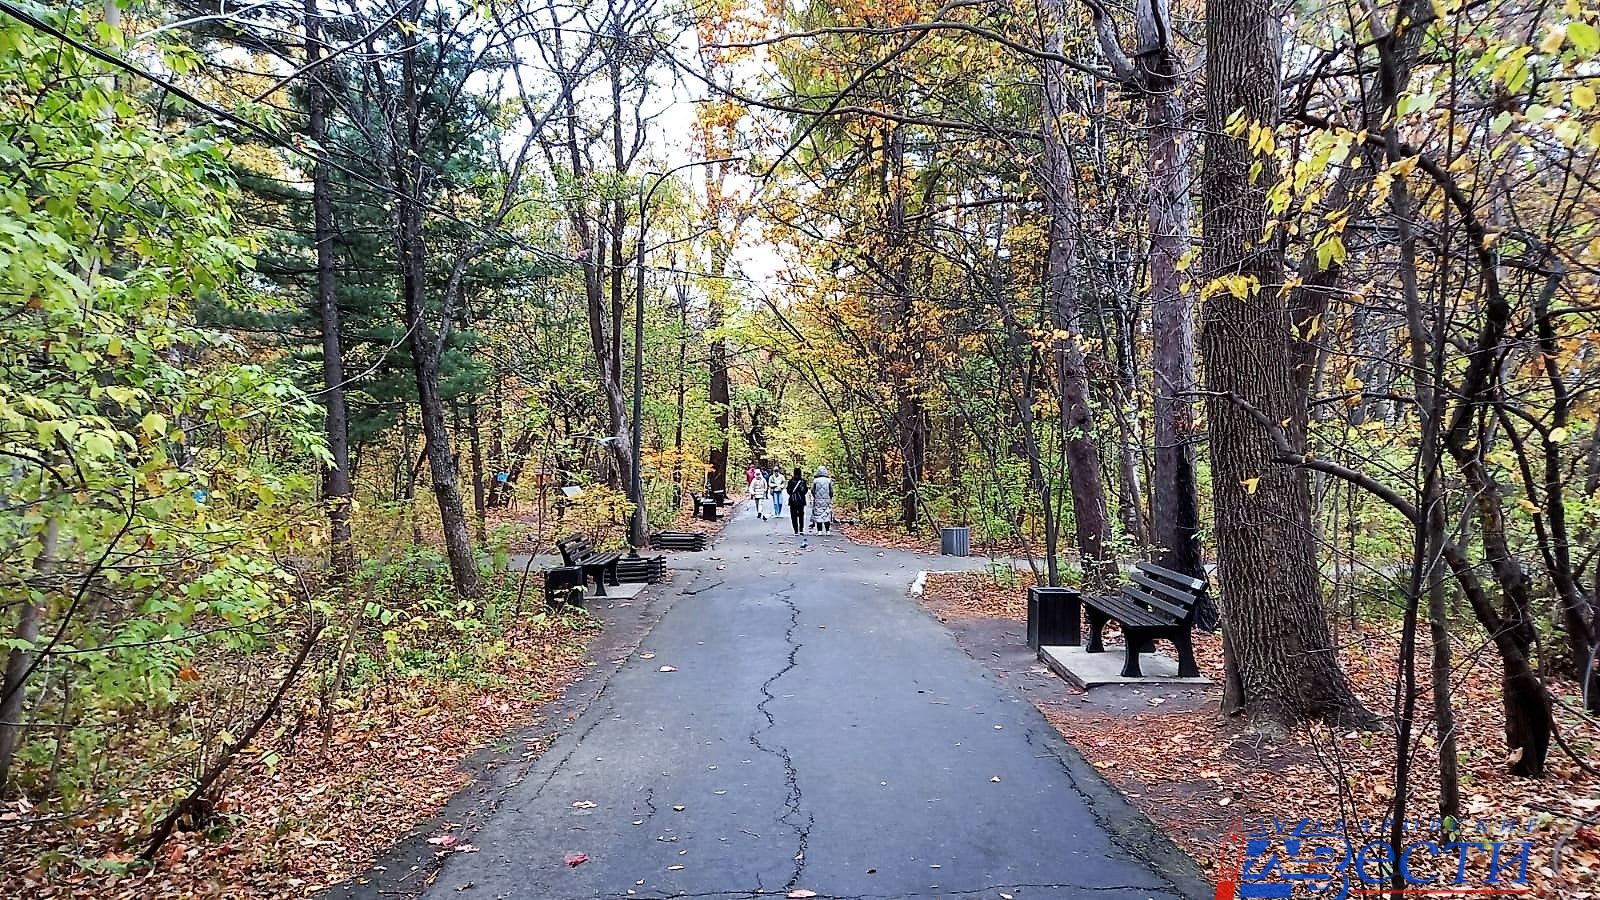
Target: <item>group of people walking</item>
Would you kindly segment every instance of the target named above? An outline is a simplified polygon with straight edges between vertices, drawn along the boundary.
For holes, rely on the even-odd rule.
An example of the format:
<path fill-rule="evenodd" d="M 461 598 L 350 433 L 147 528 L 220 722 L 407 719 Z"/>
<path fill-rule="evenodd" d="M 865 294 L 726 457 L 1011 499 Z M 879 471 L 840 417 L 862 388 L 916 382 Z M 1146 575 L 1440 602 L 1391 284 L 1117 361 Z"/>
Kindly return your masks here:
<path fill-rule="evenodd" d="M 791 476 L 786 481 L 780 469 L 774 467 L 769 471 L 752 464 L 746 471 L 748 491 L 755 504 L 758 517 L 763 520 L 780 515 L 787 503 L 794 534 L 805 534 L 808 529 L 820 533 L 831 532 L 834 484 L 826 466 L 818 466 L 813 479 L 808 483 L 800 467 L 795 467 Z"/>

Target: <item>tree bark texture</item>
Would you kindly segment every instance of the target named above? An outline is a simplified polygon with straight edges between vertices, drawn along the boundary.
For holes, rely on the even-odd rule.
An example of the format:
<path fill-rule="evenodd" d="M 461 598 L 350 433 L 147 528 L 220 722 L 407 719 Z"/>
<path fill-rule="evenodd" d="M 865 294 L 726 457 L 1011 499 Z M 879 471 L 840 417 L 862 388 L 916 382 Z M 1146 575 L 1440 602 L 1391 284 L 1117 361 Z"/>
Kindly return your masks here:
<path fill-rule="evenodd" d="M 322 348 L 323 388 L 322 398 L 325 410 L 325 430 L 332 462 L 324 476 L 324 498 L 327 503 L 330 527 L 330 580 L 334 585 L 344 583 L 354 566 L 350 519 L 353 490 L 349 459 L 348 418 L 343 368 L 340 320 L 336 291 L 333 208 L 328 168 L 320 154 L 327 152 L 322 148 L 313 169 L 314 236 L 317 277 L 316 293 Z M 308 115 L 308 137 L 316 148 L 327 147 L 326 97 L 320 79 L 312 78 L 306 81 L 306 103 Z M 316 0 L 304 0 L 305 52 L 308 66 L 315 66 L 322 57 L 321 17 Z"/>
<path fill-rule="evenodd" d="M 440 389 L 439 341 L 427 319 L 425 249 L 422 218 L 422 143 L 416 63 L 417 47 L 413 44 L 402 54 L 402 85 L 406 133 L 406 152 L 395 154 L 397 198 L 397 235 L 410 348 L 418 392 L 418 404 L 433 489 L 438 507 L 454 588 L 460 596 L 476 596 L 482 588 L 468 527 Z M 419 0 L 412 0 L 408 18 L 413 22 L 420 11 Z"/>
<path fill-rule="evenodd" d="M 1290 421 L 1297 443 L 1303 435 L 1303 408 L 1297 410 L 1281 252 L 1274 245 L 1260 243 L 1267 219 L 1266 189 L 1278 175 L 1271 159 L 1254 157 L 1245 139 L 1245 126 L 1274 127 L 1278 118 L 1282 23 L 1275 5 L 1264 0 L 1207 0 L 1207 114 L 1203 187 L 1204 275 L 1207 279 L 1235 278 L 1235 290 L 1211 289 L 1203 307 L 1203 340 L 1217 541 L 1225 620 L 1247 712 L 1262 725 L 1283 726 L 1307 719 L 1368 722 L 1371 717 L 1355 698 L 1335 656 L 1323 608 L 1307 480 L 1287 466 L 1275 462 L 1267 433 L 1225 395 L 1235 394 L 1276 422 Z M 1259 162 L 1263 170 L 1252 180 L 1249 169 Z"/>
<path fill-rule="evenodd" d="M 1111 531 L 1096 439 L 1093 430 L 1086 362 L 1081 341 L 1081 321 L 1077 293 L 1078 212 L 1075 179 L 1067 129 L 1070 104 L 1066 68 L 1056 61 L 1042 63 L 1045 89 L 1044 134 L 1045 196 L 1049 235 L 1046 263 L 1045 298 L 1054 329 L 1068 333 L 1054 340 L 1054 362 L 1060 405 L 1060 425 L 1065 451 L 1075 525 L 1075 535 L 1087 585 L 1097 585 L 1107 580 Z M 1061 54 L 1064 44 L 1058 7 L 1058 19 L 1046 41 L 1048 51 Z"/>

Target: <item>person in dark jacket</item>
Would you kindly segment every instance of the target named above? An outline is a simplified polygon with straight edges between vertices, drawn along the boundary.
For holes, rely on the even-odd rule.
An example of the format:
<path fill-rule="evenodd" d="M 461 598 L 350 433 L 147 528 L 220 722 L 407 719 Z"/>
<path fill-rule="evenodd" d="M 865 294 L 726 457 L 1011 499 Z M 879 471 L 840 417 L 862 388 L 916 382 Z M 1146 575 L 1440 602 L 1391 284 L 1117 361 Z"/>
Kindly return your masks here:
<path fill-rule="evenodd" d="M 804 533 L 805 527 L 805 513 L 809 488 L 800 468 L 796 466 L 786 486 L 785 491 L 787 495 L 792 526 L 795 534 L 800 535 Z"/>

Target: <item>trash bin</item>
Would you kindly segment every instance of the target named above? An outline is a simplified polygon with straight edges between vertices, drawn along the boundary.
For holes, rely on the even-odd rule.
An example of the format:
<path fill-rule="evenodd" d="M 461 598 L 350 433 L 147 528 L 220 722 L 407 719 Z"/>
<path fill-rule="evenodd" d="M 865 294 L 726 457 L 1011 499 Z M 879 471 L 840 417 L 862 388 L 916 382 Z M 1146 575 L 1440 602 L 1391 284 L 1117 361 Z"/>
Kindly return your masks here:
<path fill-rule="evenodd" d="M 966 527 L 946 527 L 941 529 L 941 554 L 959 557 L 967 557 L 970 552 L 970 529 Z"/>
<path fill-rule="evenodd" d="M 717 519 L 719 510 L 717 500 L 707 497 L 699 500 L 699 511 L 701 520 L 713 521 Z"/>
<path fill-rule="evenodd" d="M 1034 587 L 1029 588 L 1027 606 L 1027 638 L 1029 646 L 1036 650 L 1042 646 L 1081 646 L 1081 595 L 1078 590 L 1066 587 Z"/>

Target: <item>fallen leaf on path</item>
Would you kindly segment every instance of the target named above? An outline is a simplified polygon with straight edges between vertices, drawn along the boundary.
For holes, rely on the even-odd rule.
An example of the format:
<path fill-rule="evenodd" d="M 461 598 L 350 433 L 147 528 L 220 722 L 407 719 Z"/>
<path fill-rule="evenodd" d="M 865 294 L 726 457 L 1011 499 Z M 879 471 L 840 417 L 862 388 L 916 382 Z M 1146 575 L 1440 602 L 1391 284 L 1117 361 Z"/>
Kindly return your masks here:
<path fill-rule="evenodd" d="M 455 845 L 459 839 L 453 835 L 448 834 L 434 837 L 428 839 L 428 843 L 447 848 Z"/>
<path fill-rule="evenodd" d="M 659 672 L 668 673 L 677 671 L 676 667 L 665 665 L 658 669 Z"/>
<path fill-rule="evenodd" d="M 807 898 L 814 898 L 818 896 L 816 892 L 810 890 L 800 889 L 788 891 L 785 896 L 787 900 L 807 900 Z"/>
<path fill-rule="evenodd" d="M 639 655 L 641 659 L 652 659 L 655 657 L 655 653 L 643 653 Z"/>
<path fill-rule="evenodd" d="M 569 867 L 576 867 L 589 861 L 589 857 L 584 853 L 573 853 L 567 855 L 564 860 L 565 864 Z"/>
<path fill-rule="evenodd" d="M 667 867 L 668 871 L 675 871 L 680 870 L 684 868 L 684 866 L 680 864 Z"/>
<path fill-rule="evenodd" d="M 576 809 L 591 809 L 597 807 L 597 805 L 594 801 L 577 801 L 572 804 L 572 807 Z"/>

